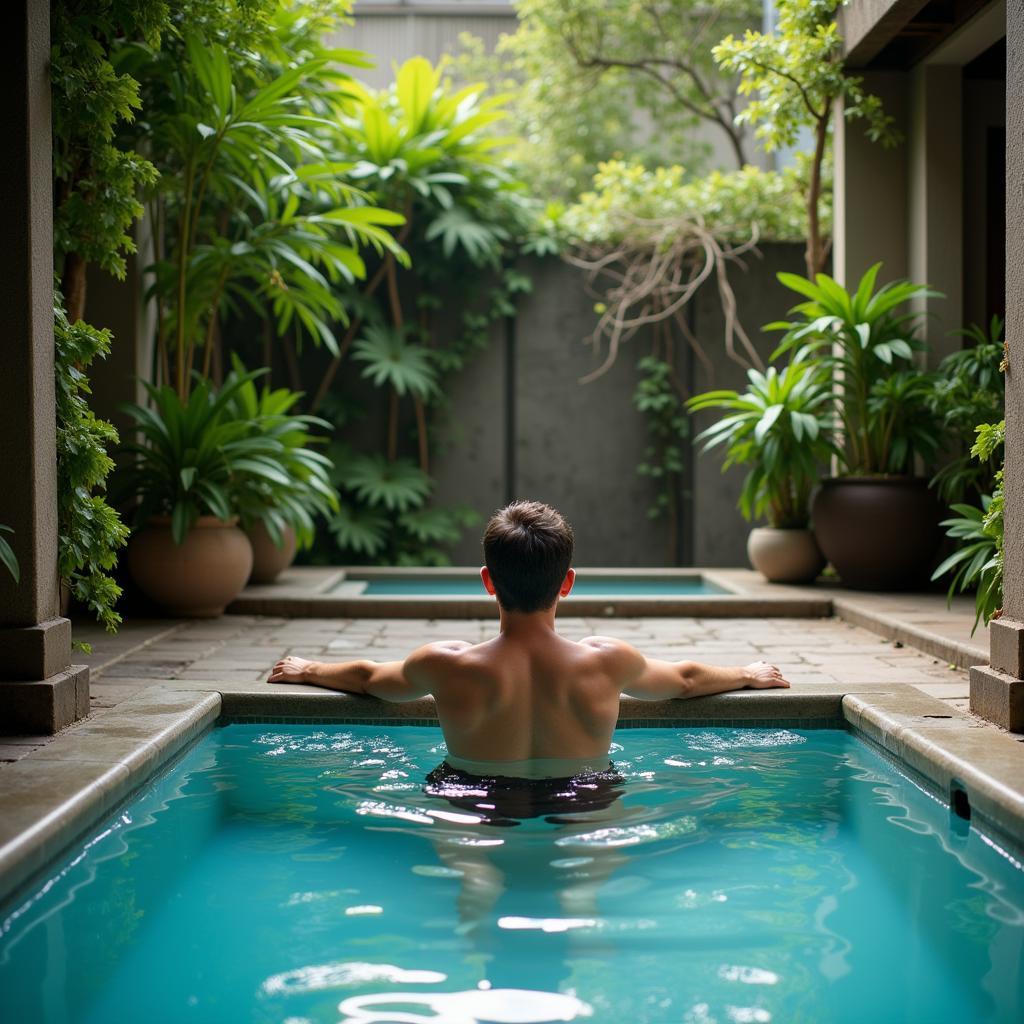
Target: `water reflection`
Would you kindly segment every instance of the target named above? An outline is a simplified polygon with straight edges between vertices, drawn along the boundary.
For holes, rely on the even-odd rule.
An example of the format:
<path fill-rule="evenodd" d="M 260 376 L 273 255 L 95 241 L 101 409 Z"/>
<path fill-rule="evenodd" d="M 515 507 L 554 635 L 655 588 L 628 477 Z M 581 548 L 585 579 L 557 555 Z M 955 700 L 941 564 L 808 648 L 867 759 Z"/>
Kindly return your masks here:
<path fill-rule="evenodd" d="M 483 1021 L 493 1024 L 548 1024 L 574 1021 L 592 1016 L 593 1010 L 589 1005 L 572 995 L 521 989 L 479 989 L 449 993 L 385 993 L 351 997 L 341 1002 L 338 1008 L 344 1017 L 338 1024 L 478 1024 Z M 426 1008 L 426 1014 L 393 1009 L 417 1004 Z"/>

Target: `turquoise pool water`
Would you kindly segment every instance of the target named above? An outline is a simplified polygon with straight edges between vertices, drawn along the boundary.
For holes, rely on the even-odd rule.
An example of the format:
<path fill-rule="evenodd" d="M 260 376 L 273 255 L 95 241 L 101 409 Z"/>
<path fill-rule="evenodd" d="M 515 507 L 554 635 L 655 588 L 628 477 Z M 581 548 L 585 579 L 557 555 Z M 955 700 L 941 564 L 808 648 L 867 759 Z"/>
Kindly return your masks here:
<path fill-rule="evenodd" d="M 951 828 L 949 812 L 844 731 L 623 729 L 611 754 L 624 779 L 622 796 L 593 819 L 553 825 L 542 817 L 504 828 L 475 824 L 465 810 L 422 792 L 423 777 L 444 755 L 437 729 L 235 725 L 216 730 L 49 872 L 44 884 L 0 913 L 0 1018 L 11 1023 L 215 1022 L 394 1024 L 538 1024 L 549 1021 L 670 1024 L 1019 1022 L 1023 1018 L 1024 878 L 1021 865 L 973 829 Z"/>
<path fill-rule="evenodd" d="M 570 596 L 606 596 L 628 597 L 715 595 L 727 592 L 699 576 L 684 578 L 589 576 L 583 570 L 576 581 Z M 370 578 L 363 593 L 368 596 L 402 595 L 419 596 L 486 596 L 479 578 L 421 578 L 409 577 Z"/>

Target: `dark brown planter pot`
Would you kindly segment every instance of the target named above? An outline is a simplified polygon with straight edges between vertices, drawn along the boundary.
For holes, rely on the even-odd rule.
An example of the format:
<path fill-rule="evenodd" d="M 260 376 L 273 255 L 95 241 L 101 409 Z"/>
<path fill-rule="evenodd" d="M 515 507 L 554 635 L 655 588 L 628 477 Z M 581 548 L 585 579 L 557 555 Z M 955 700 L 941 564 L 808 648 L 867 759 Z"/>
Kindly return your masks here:
<path fill-rule="evenodd" d="M 297 543 L 294 529 L 290 526 L 284 527 L 284 543 L 280 548 L 275 545 L 263 523 L 259 521 L 245 532 L 253 548 L 253 566 L 250 578 L 251 583 L 272 583 L 281 572 L 292 564 L 296 553 Z"/>
<path fill-rule="evenodd" d="M 174 616 L 193 617 L 217 617 L 243 589 L 252 568 L 252 549 L 246 534 L 235 525 L 237 519 L 226 523 L 212 516 L 201 516 L 188 532 L 180 545 L 175 544 L 171 532 L 170 517 L 158 516 L 150 519 L 145 527 L 131 537 L 127 551 L 128 569 L 141 590 L 153 601 Z"/>
<path fill-rule="evenodd" d="M 926 478 L 894 477 L 841 477 L 824 479 L 812 502 L 813 530 L 821 548 L 846 587 L 865 590 L 912 590 L 925 584 L 942 536 L 940 524 L 942 509 Z"/>

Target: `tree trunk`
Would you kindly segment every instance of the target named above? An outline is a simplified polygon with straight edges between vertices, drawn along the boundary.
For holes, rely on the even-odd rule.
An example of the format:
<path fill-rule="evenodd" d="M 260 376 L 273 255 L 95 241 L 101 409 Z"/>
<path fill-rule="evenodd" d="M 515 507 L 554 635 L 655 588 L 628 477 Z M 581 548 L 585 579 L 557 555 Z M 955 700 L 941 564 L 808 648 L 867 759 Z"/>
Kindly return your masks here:
<path fill-rule="evenodd" d="M 61 290 L 63 294 L 65 307 L 69 322 L 73 324 L 79 320 L 84 319 L 86 299 L 86 271 L 87 265 L 84 259 L 76 252 L 68 252 L 65 257 L 63 274 L 61 281 Z"/>
<path fill-rule="evenodd" d="M 824 271 L 825 261 L 825 249 L 821 239 L 820 214 L 821 175 L 826 146 L 829 121 L 827 116 L 817 120 L 815 130 L 815 147 L 811 169 L 811 179 L 809 184 L 807 200 L 808 222 L 808 234 L 805 260 L 808 278 L 813 279 L 816 274 Z"/>

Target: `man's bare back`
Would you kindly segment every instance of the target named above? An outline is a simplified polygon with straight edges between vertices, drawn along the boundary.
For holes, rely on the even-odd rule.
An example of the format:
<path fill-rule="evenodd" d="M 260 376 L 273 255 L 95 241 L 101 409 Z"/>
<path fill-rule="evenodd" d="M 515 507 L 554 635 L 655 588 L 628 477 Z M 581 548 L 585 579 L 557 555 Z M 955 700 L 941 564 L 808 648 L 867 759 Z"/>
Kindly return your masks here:
<path fill-rule="evenodd" d="M 458 641 L 431 643 L 414 651 L 404 662 L 378 663 L 363 661 L 329 665 L 289 656 L 276 664 L 268 681 L 306 683 L 398 702 L 433 696 L 452 766 L 481 774 L 480 763 L 493 765 L 495 774 L 539 775 L 569 775 L 566 765 L 606 762 L 623 695 L 648 700 L 696 697 L 744 688 L 788 687 L 778 669 L 761 661 L 745 667 L 721 668 L 690 662 L 671 663 L 646 658 L 627 642 L 597 635 L 575 643 L 557 634 L 553 608 L 528 614 L 501 613 L 501 630 L 497 637 L 476 645 Z M 565 594 L 571 589 L 574 573 L 569 569 Z"/>

